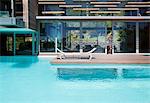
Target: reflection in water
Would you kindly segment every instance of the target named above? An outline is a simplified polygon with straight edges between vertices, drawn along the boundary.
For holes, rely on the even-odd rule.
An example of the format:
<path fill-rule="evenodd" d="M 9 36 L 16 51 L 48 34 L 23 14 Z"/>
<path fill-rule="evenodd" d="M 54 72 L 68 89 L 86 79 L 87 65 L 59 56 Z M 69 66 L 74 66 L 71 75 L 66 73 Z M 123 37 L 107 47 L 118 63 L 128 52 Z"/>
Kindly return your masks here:
<path fill-rule="evenodd" d="M 57 68 L 57 74 L 59 79 L 68 80 L 92 80 L 107 79 L 113 79 L 117 78 L 117 69 L 113 68 L 109 69 L 103 68 L 99 69 L 93 68 Z"/>
<path fill-rule="evenodd" d="M 68 80 L 92 80 L 109 79 L 131 79 L 150 78 L 150 68 L 124 68 L 120 69 L 116 68 L 57 68 L 57 75 L 59 79 Z"/>
<path fill-rule="evenodd" d="M 31 64 L 36 63 L 39 61 L 38 57 L 34 56 L 1 56 L 0 59 L 0 63 L 4 63 L 4 64 L 8 63 L 6 64 L 10 63 L 13 65 L 10 67 L 15 68 L 26 68 L 31 66 Z"/>
<path fill-rule="evenodd" d="M 138 68 L 140 69 L 134 68 L 136 69 L 123 69 L 123 77 L 126 78 L 150 78 L 150 69 L 146 68 Z"/>

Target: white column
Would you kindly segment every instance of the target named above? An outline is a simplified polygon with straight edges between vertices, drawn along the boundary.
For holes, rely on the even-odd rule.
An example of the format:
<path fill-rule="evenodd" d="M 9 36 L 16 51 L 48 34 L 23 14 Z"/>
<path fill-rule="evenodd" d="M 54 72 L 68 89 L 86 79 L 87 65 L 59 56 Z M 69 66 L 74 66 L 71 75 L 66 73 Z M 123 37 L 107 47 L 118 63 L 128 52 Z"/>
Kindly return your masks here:
<path fill-rule="evenodd" d="M 136 53 L 139 53 L 139 22 L 136 22 Z"/>
<path fill-rule="evenodd" d="M 11 7 L 12 11 L 11 12 L 11 16 L 14 17 L 14 0 L 11 0 Z"/>
<path fill-rule="evenodd" d="M 23 20 L 25 23 L 26 28 L 29 28 L 29 0 L 22 0 L 23 4 Z"/>

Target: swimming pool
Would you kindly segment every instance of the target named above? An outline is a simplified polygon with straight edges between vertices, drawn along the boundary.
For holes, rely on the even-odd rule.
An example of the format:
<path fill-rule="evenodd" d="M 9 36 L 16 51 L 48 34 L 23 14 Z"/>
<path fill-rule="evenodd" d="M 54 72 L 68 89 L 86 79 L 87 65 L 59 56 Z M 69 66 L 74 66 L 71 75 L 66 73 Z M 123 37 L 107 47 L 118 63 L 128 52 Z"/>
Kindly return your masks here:
<path fill-rule="evenodd" d="M 30 57 L 0 57 L 0 103 L 150 103 L 150 65 L 146 64 L 138 65 L 139 64 L 125 65 L 106 64 L 88 65 L 53 65 L 49 63 L 50 58 Z"/>

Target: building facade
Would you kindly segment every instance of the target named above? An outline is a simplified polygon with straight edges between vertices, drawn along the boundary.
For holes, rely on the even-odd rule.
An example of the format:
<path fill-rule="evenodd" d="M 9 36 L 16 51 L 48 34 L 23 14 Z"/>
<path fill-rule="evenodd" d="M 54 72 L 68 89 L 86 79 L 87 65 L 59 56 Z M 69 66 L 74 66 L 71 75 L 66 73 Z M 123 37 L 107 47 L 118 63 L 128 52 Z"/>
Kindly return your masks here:
<path fill-rule="evenodd" d="M 7 55 L 38 55 L 38 47 L 39 35 L 36 31 L 36 16 L 38 12 L 38 5 L 37 0 L 0 0 L 0 55 L 4 56 Z"/>
<path fill-rule="evenodd" d="M 104 53 L 108 54 L 119 53 L 150 53 L 150 4 L 149 0 L 38 0 L 39 9 L 39 13 L 37 17 L 38 25 L 38 29 L 40 33 L 40 52 L 49 52 L 56 53 L 56 46 L 63 51 L 68 52 L 79 52 L 80 49 L 83 49 L 83 51 L 88 51 L 95 47 L 97 48 L 96 53 Z"/>
<path fill-rule="evenodd" d="M 65 52 L 79 52 L 81 48 L 84 51 L 88 51 L 95 47 L 97 48 L 95 52 L 100 54 L 103 53 L 108 54 L 131 53 L 135 54 L 142 53 L 150 53 L 150 0 L 0 0 L 0 55 L 38 55 L 38 53 L 57 53 L 56 48 L 58 48 Z M 7 30 L 10 28 L 13 30 Z M 27 32 L 23 32 L 24 29 Z"/>

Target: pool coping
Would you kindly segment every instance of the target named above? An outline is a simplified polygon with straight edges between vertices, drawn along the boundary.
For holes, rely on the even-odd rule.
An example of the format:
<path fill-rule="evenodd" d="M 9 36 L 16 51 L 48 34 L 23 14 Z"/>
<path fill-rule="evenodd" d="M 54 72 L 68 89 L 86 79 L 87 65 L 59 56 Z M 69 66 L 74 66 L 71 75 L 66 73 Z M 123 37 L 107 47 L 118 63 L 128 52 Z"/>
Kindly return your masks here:
<path fill-rule="evenodd" d="M 49 62 L 52 64 L 150 64 L 150 56 L 138 55 L 99 55 L 95 54 L 93 55 L 94 59 L 91 60 L 87 59 L 57 59 L 56 57 L 52 59 L 53 60 Z"/>

